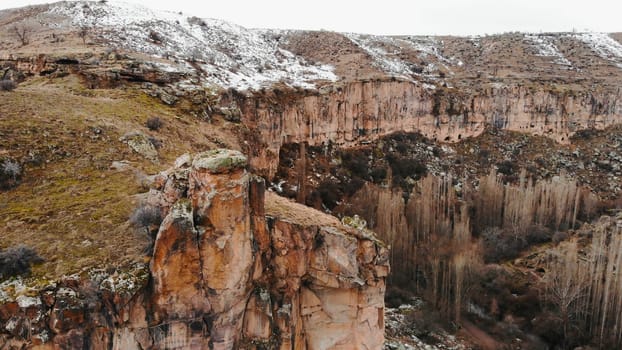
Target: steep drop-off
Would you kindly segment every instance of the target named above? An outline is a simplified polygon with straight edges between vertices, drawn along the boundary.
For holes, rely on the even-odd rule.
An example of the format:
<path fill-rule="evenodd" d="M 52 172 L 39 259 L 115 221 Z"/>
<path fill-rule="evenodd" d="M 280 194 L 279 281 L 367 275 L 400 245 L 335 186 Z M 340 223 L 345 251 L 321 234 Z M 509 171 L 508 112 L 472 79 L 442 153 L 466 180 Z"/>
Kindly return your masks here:
<path fill-rule="evenodd" d="M 263 181 L 246 172 L 247 159 L 237 151 L 215 150 L 178 159 L 175 167 L 158 175 L 145 205 L 161 210 L 164 218 L 158 230 L 149 267 L 137 265 L 132 271 L 120 272 L 92 271 L 81 276 L 76 275 L 36 291 L 23 289 L 15 281 L 11 294 L 1 294 L 0 326 L 9 333 L 0 335 L 0 343 L 15 347 L 115 349 L 165 348 L 170 349 L 261 349 L 265 348 L 294 349 L 379 349 L 383 343 L 385 278 L 388 274 L 388 250 L 368 231 L 343 225 L 336 219 L 265 192 Z"/>
<path fill-rule="evenodd" d="M 498 86 L 471 92 L 445 88 L 430 90 L 410 82 L 398 81 L 368 81 L 328 85 L 312 93 L 272 91 L 247 97 L 237 96 L 236 103 L 241 106 L 243 123 L 260 135 L 259 141 L 264 147 L 254 147 L 250 149 L 251 163 L 255 169 L 273 176 L 276 170 L 275 166 L 281 146 L 290 143 L 307 143 L 315 146 L 332 144 L 336 146 L 347 147 L 365 143 L 396 132 L 418 132 L 430 139 L 448 142 L 455 142 L 465 138 L 481 134 L 487 125 L 510 130 L 548 136 L 561 143 L 569 143 L 569 137 L 579 130 L 591 128 L 601 129 L 619 123 L 622 119 L 622 106 L 619 102 L 620 93 L 597 92 L 553 91 L 550 87 Z"/>

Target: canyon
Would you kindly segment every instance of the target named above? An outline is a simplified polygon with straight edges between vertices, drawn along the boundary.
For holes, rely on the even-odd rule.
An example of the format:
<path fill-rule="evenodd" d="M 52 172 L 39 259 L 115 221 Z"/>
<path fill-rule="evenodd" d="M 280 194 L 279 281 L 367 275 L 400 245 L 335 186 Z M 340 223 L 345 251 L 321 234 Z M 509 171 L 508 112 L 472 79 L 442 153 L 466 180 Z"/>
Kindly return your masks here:
<path fill-rule="evenodd" d="M 595 250 L 616 251 L 609 240 L 592 241 L 592 231 L 614 236 L 619 230 L 622 107 L 619 85 L 622 74 L 622 38 L 619 33 L 509 33 L 473 37 L 383 36 L 317 31 L 247 29 L 227 22 L 147 9 L 129 4 L 79 1 L 0 11 L 0 80 L 15 83 L 14 89 L 0 92 L 0 164 L 17 164 L 22 171 L 0 193 L 2 250 L 22 244 L 34 247 L 42 259 L 25 273 L 0 279 L 0 349 L 378 349 L 417 345 L 428 333 L 404 329 L 429 319 L 452 326 L 464 323 L 467 334 L 455 328 L 464 349 L 478 346 L 476 334 L 490 343 L 487 326 L 499 342 L 521 339 L 529 346 L 557 343 L 564 336 L 536 334 L 541 324 L 561 325 L 547 310 L 535 308 L 537 291 L 555 269 L 556 236 L 567 235 L 560 247 L 583 247 L 576 260 L 596 259 Z M 530 242 L 506 257 L 490 247 L 490 241 L 514 247 L 508 237 Z M 619 281 L 615 278 L 605 288 L 594 281 L 594 289 L 617 296 Z M 27 28 L 28 43 L 17 41 L 11 28 Z M 425 299 L 434 317 L 409 304 Z M 578 318 L 593 326 L 586 301 Z M 385 342 L 386 314 L 391 318 L 389 342 Z M 599 346 L 612 334 L 600 330 Z M 606 324 L 616 318 L 599 309 Z M 616 266 L 597 265 L 601 274 Z M 609 297 L 593 294 L 594 304 Z M 385 300 L 394 307 L 385 314 Z M 591 224 L 601 213 L 609 216 Z"/>

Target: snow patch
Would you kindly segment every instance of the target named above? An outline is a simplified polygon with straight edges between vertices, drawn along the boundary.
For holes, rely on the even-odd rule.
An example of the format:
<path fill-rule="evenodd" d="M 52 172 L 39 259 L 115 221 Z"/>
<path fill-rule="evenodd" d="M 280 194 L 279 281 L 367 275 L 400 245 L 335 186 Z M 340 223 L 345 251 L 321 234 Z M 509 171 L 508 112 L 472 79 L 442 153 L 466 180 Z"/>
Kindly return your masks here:
<path fill-rule="evenodd" d="M 567 66 L 571 67 L 572 63 L 559 51 L 557 47 L 553 42 L 554 37 L 549 35 L 525 34 L 524 38 L 536 51 L 536 56 L 547 57 L 552 58 L 552 62 L 559 65 Z"/>
<path fill-rule="evenodd" d="M 398 52 L 388 53 L 381 45 L 383 44 L 391 46 L 397 46 L 393 43 L 391 38 L 379 36 L 350 33 L 343 34 L 344 35 L 373 58 L 375 65 L 386 73 L 400 77 L 408 80 L 414 73 L 404 61 L 392 57 L 390 57 L 400 53 Z"/>
<path fill-rule="evenodd" d="M 463 66 L 464 63 L 453 57 L 446 57 L 442 55 L 441 49 L 443 42 L 435 38 L 426 36 L 404 36 L 396 37 L 356 34 L 354 33 L 345 33 L 344 35 L 348 38 L 356 45 L 366 52 L 374 61 L 374 65 L 382 70 L 382 71 L 391 75 L 412 81 L 414 77 L 421 78 L 425 78 L 432 81 L 438 80 L 439 72 L 439 66 L 444 67 L 452 75 L 451 66 Z M 417 57 L 428 62 L 424 67 L 417 66 L 417 64 L 400 58 L 401 54 L 411 54 L 415 52 Z"/>
<path fill-rule="evenodd" d="M 597 54 L 602 58 L 613 63 L 618 67 L 622 69 L 622 44 L 617 41 L 607 34 L 605 33 L 579 33 L 575 34 L 572 34 L 572 37 L 581 41 L 586 44 Z"/>
<path fill-rule="evenodd" d="M 252 30 L 220 20 L 188 17 L 179 12 L 155 11 L 142 6 L 118 1 L 111 1 L 107 3 L 85 2 L 57 3 L 47 11 L 51 14 L 67 18 L 74 27 L 97 28 L 99 34 L 114 46 L 170 60 L 171 64 L 163 64 L 162 68 L 169 72 L 190 72 L 194 69 L 189 63 L 197 64 L 206 72 L 208 83 L 216 84 L 241 90 L 256 89 L 278 82 L 297 87 L 314 88 L 314 82 L 321 80 L 336 81 L 338 77 L 333 73 L 334 67 L 327 65 L 312 65 L 291 53 L 278 47 L 279 39 L 276 31 Z"/>
<path fill-rule="evenodd" d="M 28 308 L 32 306 L 38 306 L 42 304 L 40 298 L 36 297 L 32 297 L 21 295 L 16 298 L 16 300 L 20 308 Z"/>

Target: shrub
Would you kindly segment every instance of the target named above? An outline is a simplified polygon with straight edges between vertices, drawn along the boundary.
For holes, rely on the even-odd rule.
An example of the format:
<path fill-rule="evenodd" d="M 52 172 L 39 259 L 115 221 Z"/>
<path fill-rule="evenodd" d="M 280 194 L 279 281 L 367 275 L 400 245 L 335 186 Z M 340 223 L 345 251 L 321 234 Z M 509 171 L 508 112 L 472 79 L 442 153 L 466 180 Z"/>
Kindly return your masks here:
<path fill-rule="evenodd" d="M 6 79 L 2 80 L 0 80 L 0 91 L 11 91 L 15 89 L 17 85 L 14 81 Z"/>
<path fill-rule="evenodd" d="M 522 236 L 496 227 L 488 227 L 481 234 L 483 246 L 483 256 L 486 263 L 496 262 L 516 258 L 519 254 L 528 244 Z"/>
<path fill-rule="evenodd" d="M 20 165 L 16 162 L 9 159 L 5 159 L 4 161 L 0 162 L 0 189 L 10 189 L 18 184 L 22 174 L 22 169 Z"/>
<path fill-rule="evenodd" d="M 160 129 L 162 127 L 163 123 L 161 119 L 159 117 L 155 116 L 147 119 L 146 124 L 147 128 L 152 131 L 156 131 Z"/>
<path fill-rule="evenodd" d="M 152 136 L 149 136 L 148 139 L 151 144 L 157 149 L 160 149 L 162 146 L 162 141 Z"/>
<path fill-rule="evenodd" d="M 576 131 L 574 135 L 570 138 L 579 139 L 590 139 L 597 136 L 599 132 L 596 129 L 592 128 L 587 128 L 589 129 L 584 129 Z"/>
<path fill-rule="evenodd" d="M 329 179 L 327 179 L 320 183 L 318 187 L 318 191 L 323 203 L 327 208 L 332 210 L 337 204 L 340 199 L 342 195 L 342 192 L 338 184 Z"/>
<path fill-rule="evenodd" d="M 555 233 L 552 237 L 552 242 L 556 244 L 557 244 L 569 238 L 567 233 L 562 231 L 557 231 L 559 232 L 555 232 Z"/>
<path fill-rule="evenodd" d="M 507 176 L 510 176 L 515 174 L 517 170 L 516 165 L 515 163 L 509 160 L 505 160 L 501 162 L 496 164 L 498 169 L 498 172 Z"/>
<path fill-rule="evenodd" d="M 380 183 L 386 178 L 387 174 L 387 169 L 379 166 L 372 169 L 370 173 L 371 178 L 374 183 Z"/>
<path fill-rule="evenodd" d="M 157 233 L 157 229 L 163 220 L 161 212 L 159 208 L 146 204 L 142 204 L 134 210 L 132 214 L 129 219 L 130 223 L 135 227 L 144 229 L 151 238 L 155 238 L 155 234 Z"/>
<path fill-rule="evenodd" d="M 351 171 L 351 176 L 357 176 L 364 179 L 368 178 L 368 158 L 366 154 L 361 151 L 354 150 L 350 151 L 341 153 L 342 162 L 343 166 Z"/>
<path fill-rule="evenodd" d="M 392 170 L 394 176 L 404 177 L 402 178 L 411 177 L 415 179 L 415 180 L 419 179 L 427 174 L 427 168 L 425 164 L 421 161 L 417 159 L 397 156 L 391 154 L 387 156 L 387 160 Z"/>
<path fill-rule="evenodd" d="M 385 304 L 389 307 L 393 308 L 397 308 L 402 305 L 406 304 L 410 304 L 415 296 L 413 292 L 407 289 L 403 289 L 398 287 L 394 285 L 390 285 L 392 286 L 387 287 L 387 290 L 385 294 Z"/>
<path fill-rule="evenodd" d="M 155 31 L 150 31 L 149 35 L 148 36 L 150 40 L 156 44 L 161 44 L 164 42 L 164 38 L 162 35 Z"/>
<path fill-rule="evenodd" d="M 7 278 L 29 273 L 31 268 L 31 264 L 41 263 L 43 260 L 36 252 L 33 248 L 28 247 L 24 245 L 19 245 L 4 250 L 0 252 L 0 278 Z"/>
<path fill-rule="evenodd" d="M 526 239 L 528 244 L 539 244 L 551 241 L 552 235 L 552 231 L 545 226 L 537 225 L 531 225 L 527 230 L 526 235 Z"/>

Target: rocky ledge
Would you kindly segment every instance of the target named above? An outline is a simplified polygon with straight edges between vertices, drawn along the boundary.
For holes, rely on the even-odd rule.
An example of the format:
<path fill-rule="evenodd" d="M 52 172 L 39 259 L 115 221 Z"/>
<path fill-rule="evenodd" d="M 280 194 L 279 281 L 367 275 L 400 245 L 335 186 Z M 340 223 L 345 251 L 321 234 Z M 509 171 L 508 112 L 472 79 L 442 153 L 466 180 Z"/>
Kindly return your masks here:
<path fill-rule="evenodd" d="M 152 257 L 148 266 L 136 266 L 124 272 L 94 271 L 66 279 L 42 288 L 27 288 L 15 280 L 2 283 L 0 314 L 0 343 L 11 348 L 62 349 L 66 348 L 109 349 L 380 349 L 384 339 L 384 301 L 385 279 L 389 271 L 387 249 L 372 233 L 359 225 L 347 226 L 332 217 L 266 192 L 263 180 L 247 172 L 247 159 L 238 151 L 215 150 L 194 155 L 185 155 L 179 158 L 173 168 L 157 175 L 144 205 L 160 210 L 163 218 L 155 237 Z"/>

